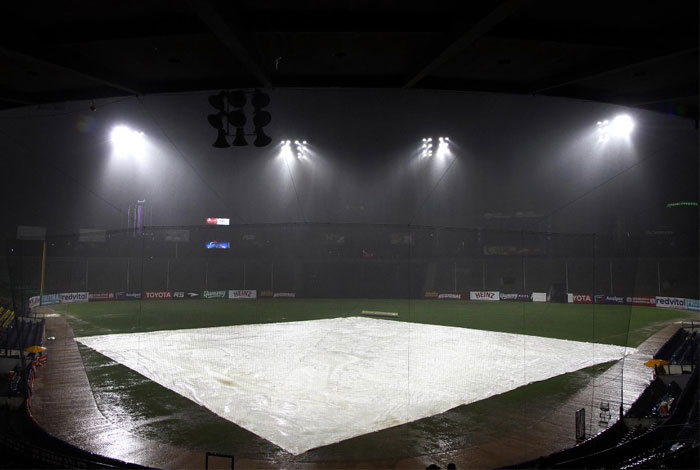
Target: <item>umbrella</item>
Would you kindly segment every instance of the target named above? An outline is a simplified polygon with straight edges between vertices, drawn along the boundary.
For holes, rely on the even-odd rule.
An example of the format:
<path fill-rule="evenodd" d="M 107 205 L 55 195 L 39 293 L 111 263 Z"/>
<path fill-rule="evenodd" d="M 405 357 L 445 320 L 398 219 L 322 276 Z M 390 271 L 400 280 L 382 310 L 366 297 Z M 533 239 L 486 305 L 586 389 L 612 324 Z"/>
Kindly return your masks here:
<path fill-rule="evenodd" d="M 668 361 L 660 359 L 653 359 L 644 363 L 645 366 L 652 368 L 658 367 L 659 366 L 671 364 Z"/>

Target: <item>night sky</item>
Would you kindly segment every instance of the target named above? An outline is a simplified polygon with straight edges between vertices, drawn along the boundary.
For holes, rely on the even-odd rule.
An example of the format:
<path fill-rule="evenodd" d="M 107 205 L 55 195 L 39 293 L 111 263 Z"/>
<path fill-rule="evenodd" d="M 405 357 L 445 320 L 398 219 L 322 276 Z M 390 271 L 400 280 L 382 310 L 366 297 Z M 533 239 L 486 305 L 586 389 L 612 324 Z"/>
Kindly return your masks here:
<path fill-rule="evenodd" d="M 212 148 L 216 133 L 205 117 L 215 111 L 206 100 L 213 92 L 122 98 L 94 102 L 98 110 L 90 111 L 90 101 L 14 109 L 0 113 L 0 150 L 2 154 L 3 233 L 12 238 L 18 225 L 48 226 L 49 233 L 70 233 L 82 228 L 120 229 L 128 206 L 144 198 L 152 205 L 154 225 L 201 225 L 206 217 L 229 217 L 233 223 L 321 222 L 376 223 L 478 227 L 487 223 L 484 213 L 533 212 L 550 216 L 551 231 L 587 233 L 612 230 L 621 219 L 629 231 L 655 230 L 668 222 L 666 202 L 698 201 L 698 136 L 692 120 L 635 109 L 567 99 L 456 92 L 431 92 L 411 90 L 270 90 L 272 122 L 265 130 L 274 140 L 268 147 Z M 109 132 L 120 123 L 144 132 L 147 145 L 142 159 L 114 157 Z M 613 139 L 602 145 L 598 140 L 596 121 L 628 113 L 637 124 L 629 140 Z M 420 159 L 422 137 L 450 136 L 450 155 Z M 307 161 L 280 157 L 280 140 L 307 139 L 311 151 Z"/>

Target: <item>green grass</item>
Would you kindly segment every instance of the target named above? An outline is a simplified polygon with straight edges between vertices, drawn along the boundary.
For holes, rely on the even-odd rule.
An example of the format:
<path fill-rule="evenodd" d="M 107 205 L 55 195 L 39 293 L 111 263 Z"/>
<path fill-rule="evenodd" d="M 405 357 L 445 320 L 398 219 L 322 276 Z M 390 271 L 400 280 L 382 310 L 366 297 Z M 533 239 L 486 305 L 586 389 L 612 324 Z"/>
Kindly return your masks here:
<path fill-rule="evenodd" d="M 63 312 L 78 336 L 305 320 L 361 315 L 362 309 L 399 312 L 398 320 L 621 345 L 636 346 L 671 321 L 689 317 L 685 312 L 639 307 L 528 303 L 439 301 L 435 300 L 273 299 L 253 301 L 205 300 L 111 302 L 56 306 L 55 310 Z M 534 383 L 488 399 L 453 409 L 441 414 L 309 451 L 299 457 L 303 461 L 350 460 L 397 458 L 443 452 L 484 442 L 523 426 L 566 401 L 608 367 L 609 363 Z M 239 458 L 256 458 L 280 462 L 289 461 L 289 455 L 272 444 L 90 349 L 80 345 L 80 350 L 98 407 L 105 417 L 131 432 L 156 440 L 192 449 L 233 453 Z"/>
<path fill-rule="evenodd" d="M 602 305 L 496 302 L 469 302 L 428 300 L 324 299 L 271 299 L 254 301 L 206 300 L 108 302 L 56 306 L 56 310 L 65 312 L 77 336 L 223 326 L 244 324 L 310 320 L 361 315 L 362 310 L 390 311 L 399 313 L 398 321 L 403 321 L 469 328 L 636 347 L 655 331 L 653 326 L 689 316 L 685 312 L 652 308 Z"/>

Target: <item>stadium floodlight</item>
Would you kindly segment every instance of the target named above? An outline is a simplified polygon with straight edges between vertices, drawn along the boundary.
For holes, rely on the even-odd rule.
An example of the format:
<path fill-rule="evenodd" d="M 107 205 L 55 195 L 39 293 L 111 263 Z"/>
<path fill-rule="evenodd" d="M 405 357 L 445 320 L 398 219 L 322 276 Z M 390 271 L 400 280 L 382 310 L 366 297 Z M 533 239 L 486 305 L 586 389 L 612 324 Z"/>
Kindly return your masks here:
<path fill-rule="evenodd" d="M 427 158 L 432 156 L 433 154 L 433 149 L 432 138 L 428 137 L 422 139 L 421 152 L 421 158 Z"/>
<path fill-rule="evenodd" d="M 308 148 L 304 145 L 308 142 L 305 140 L 300 141 L 298 140 L 294 140 L 294 142 L 296 150 L 296 155 L 298 159 L 305 159 L 307 155 L 306 154 Z"/>
<path fill-rule="evenodd" d="M 437 156 L 441 158 L 445 157 L 449 151 L 449 139 L 448 137 L 440 136 L 438 140 L 439 140 L 439 142 L 437 150 Z"/>
<path fill-rule="evenodd" d="M 624 114 L 617 116 L 610 121 L 608 120 L 598 121 L 597 124 L 598 142 L 603 143 L 607 142 L 612 137 L 617 137 L 628 138 L 635 126 L 634 122 L 629 115 Z"/>
<path fill-rule="evenodd" d="M 632 119 L 629 115 L 619 115 L 614 118 L 610 124 L 610 130 L 613 135 L 621 137 L 628 137 L 634 128 L 634 123 Z"/>
<path fill-rule="evenodd" d="M 143 155 L 145 144 L 144 133 L 139 131 L 133 130 L 126 126 L 122 125 L 115 126 L 110 135 L 110 139 L 112 143 L 115 154 L 121 156 L 134 156 L 139 157 Z"/>

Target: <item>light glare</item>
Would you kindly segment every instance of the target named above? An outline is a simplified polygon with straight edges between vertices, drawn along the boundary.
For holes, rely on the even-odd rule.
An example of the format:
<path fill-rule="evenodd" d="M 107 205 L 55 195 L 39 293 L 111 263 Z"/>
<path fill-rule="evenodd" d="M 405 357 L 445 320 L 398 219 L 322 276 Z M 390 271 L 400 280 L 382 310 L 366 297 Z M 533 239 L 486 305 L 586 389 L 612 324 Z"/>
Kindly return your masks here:
<path fill-rule="evenodd" d="M 632 131 L 634 127 L 634 123 L 630 116 L 626 115 L 620 115 L 615 117 L 610 125 L 610 130 L 613 135 L 624 137 L 628 137 Z"/>
<path fill-rule="evenodd" d="M 110 135 L 110 139 L 112 143 L 115 154 L 122 156 L 132 156 L 139 157 L 143 156 L 145 144 L 144 133 L 142 132 L 133 130 L 128 127 L 123 125 L 115 126 Z"/>

